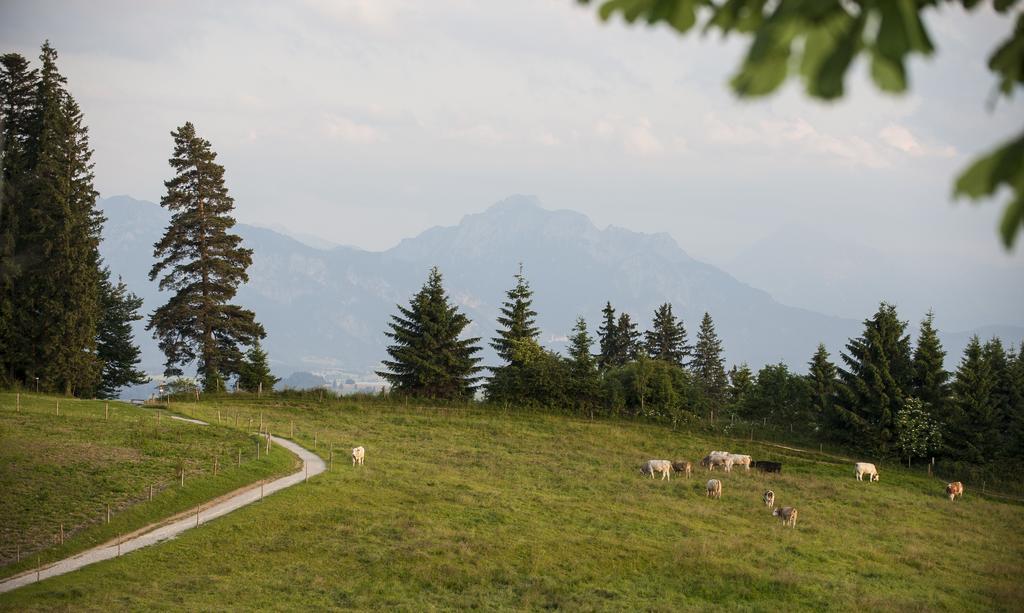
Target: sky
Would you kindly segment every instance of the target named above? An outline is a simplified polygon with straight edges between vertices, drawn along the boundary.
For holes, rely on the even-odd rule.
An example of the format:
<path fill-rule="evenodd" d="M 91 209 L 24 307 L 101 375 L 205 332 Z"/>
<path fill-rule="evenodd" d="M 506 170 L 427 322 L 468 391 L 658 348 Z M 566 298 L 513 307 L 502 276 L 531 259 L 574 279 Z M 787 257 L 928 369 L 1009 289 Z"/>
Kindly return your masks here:
<path fill-rule="evenodd" d="M 65 2 L 4 0 L 0 5 L 0 48 L 35 58 L 45 38 L 60 52 L 60 66 L 85 114 L 95 152 L 96 186 L 103 196 L 122 194 L 157 202 L 170 175 L 171 130 L 190 120 L 219 154 L 239 220 L 372 250 L 385 249 L 434 225 L 449 225 L 512 194 L 536 194 L 547 207 L 579 210 L 600 226 L 614 225 L 645 232 L 669 232 L 690 255 L 726 268 L 767 250 L 787 258 L 811 258 L 792 237 L 810 233 L 856 265 L 855 257 L 887 274 L 885 262 L 900 261 L 900 274 L 930 278 L 909 303 L 943 305 L 948 298 L 949 324 L 959 328 L 996 323 L 1024 324 L 1024 294 L 991 290 L 1021 284 L 1024 247 L 1007 254 L 995 235 L 1002 199 L 977 206 L 951 200 L 953 177 L 975 156 L 1020 130 L 1024 107 L 1020 100 L 990 104 L 996 81 L 984 66 L 993 46 L 1012 30 L 1012 20 L 981 10 L 968 14 L 953 5 L 929 12 L 928 24 L 939 53 L 910 63 L 912 92 L 898 97 L 877 91 L 858 62 L 847 81 L 847 97 L 836 103 L 811 102 L 793 80 L 771 98 L 740 102 L 726 86 L 745 49 L 745 41 L 715 35 L 679 37 L 667 29 L 600 21 L 594 9 L 569 0 L 497 0 L 233 2 Z M 814 308 L 815 297 L 805 292 L 790 301 Z"/>

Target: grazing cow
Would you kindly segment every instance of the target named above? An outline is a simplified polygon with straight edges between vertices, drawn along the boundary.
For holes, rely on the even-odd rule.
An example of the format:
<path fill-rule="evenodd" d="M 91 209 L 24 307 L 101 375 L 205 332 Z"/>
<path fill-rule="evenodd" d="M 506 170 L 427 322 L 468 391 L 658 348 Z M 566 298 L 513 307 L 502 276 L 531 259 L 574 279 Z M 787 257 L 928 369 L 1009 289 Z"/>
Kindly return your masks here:
<path fill-rule="evenodd" d="M 753 468 L 770 473 L 781 473 L 782 469 L 782 463 L 770 461 L 754 461 L 752 464 Z"/>
<path fill-rule="evenodd" d="M 661 475 L 661 480 L 670 479 L 670 475 L 672 471 L 672 463 L 667 460 L 648 460 L 641 468 L 641 473 L 646 475 L 649 474 L 653 480 L 655 472 L 662 474 Z"/>
<path fill-rule="evenodd" d="M 958 481 L 947 484 L 945 491 L 949 498 L 951 502 L 955 501 L 955 498 L 963 496 L 964 488 L 961 482 Z"/>
<path fill-rule="evenodd" d="M 709 497 L 719 499 L 721 498 L 722 490 L 722 482 L 716 479 L 712 479 L 707 482 L 706 489 L 706 495 Z"/>
<path fill-rule="evenodd" d="M 364 462 L 365 450 L 361 445 L 352 449 L 352 460 L 353 466 L 357 465 L 363 465 Z"/>
<path fill-rule="evenodd" d="M 733 461 L 733 466 L 742 466 L 748 471 L 750 470 L 752 462 L 751 456 L 747 455 L 737 454 L 729 454 L 729 456 Z"/>
<path fill-rule="evenodd" d="M 702 465 L 713 471 L 716 466 L 721 466 L 727 472 L 731 472 L 733 461 L 731 455 L 724 452 L 715 452 L 713 451 L 701 461 Z"/>
<path fill-rule="evenodd" d="M 672 467 L 675 472 L 680 473 L 684 473 L 687 478 L 691 477 L 692 471 L 692 464 L 688 461 L 677 461 L 672 463 Z"/>
<path fill-rule="evenodd" d="M 874 464 L 870 463 L 859 462 L 855 464 L 855 475 L 857 479 L 862 481 L 865 475 L 869 476 L 869 481 L 879 481 L 879 474 Z"/>
<path fill-rule="evenodd" d="M 770 508 L 774 508 L 774 504 L 775 496 L 773 490 L 768 490 L 764 492 L 762 499 L 766 506 Z"/>
<path fill-rule="evenodd" d="M 792 507 L 782 507 L 774 510 L 772 514 L 774 516 L 780 517 L 783 521 L 783 525 L 789 525 L 795 528 L 798 512 L 796 508 Z"/>

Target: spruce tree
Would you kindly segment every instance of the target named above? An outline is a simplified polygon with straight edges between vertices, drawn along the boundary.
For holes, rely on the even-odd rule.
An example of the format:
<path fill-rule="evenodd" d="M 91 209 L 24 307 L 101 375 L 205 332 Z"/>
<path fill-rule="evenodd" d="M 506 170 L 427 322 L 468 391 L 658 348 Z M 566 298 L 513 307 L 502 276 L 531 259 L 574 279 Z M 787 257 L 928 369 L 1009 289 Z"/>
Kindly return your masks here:
<path fill-rule="evenodd" d="M 597 402 L 597 398 L 600 385 L 600 379 L 597 367 L 597 362 L 591 352 L 592 347 L 594 342 L 588 331 L 585 319 L 579 316 L 569 339 L 569 348 L 570 396 L 574 401 L 579 412 L 593 416 L 593 409 Z"/>
<path fill-rule="evenodd" d="M 159 285 L 161 290 L 174 292 L 167 302 L 150 315 L 147 329 L 152 330 L 165 356 L 165 376 L 181 375 L 183 366 L 197 360 L 198 373 L 207 392 L 224 389 L 224 379 L 238 372 L 242 358 L 240 345 L 252 346 L 267 335 L 262 326 L 256 322 L 254 313 L 231 303 L 240 284 L 248 281 L 247 269 L 252 263 L 252 251 L 241 246 L 242 238 L 229 232 L 236 222 L 231 215 L 235 204 L 224 184 L 224 167 L 218 164 L 210 143 L 198 135 L 190 122 L 171 133 L 175 144 L 173 157 L 169 161 L 176 175 L 164 183 L 167 190 L 160 204 L 174 214 L 161 240 L 153 246 L 156 261 L 150 272 L 150 281 L 163 274 Z"/>
<path fill-rule="evenodd" d="M 598 365 L 601 370 L 605 370 L 613 366 L 619 351 L 618 329 L 615 309 L 608 301 L 602 311 L 603 321 L 598 330 L 598 335 L 600 352 L 598 358 Z"/>
<path fill-rule="evenodd" d="M 1007 426 L 1014 408 L 1016 390 L 1013 377 L 1012 362 L 1015 356 L 1007 354 L 1000 339 L 994 337 L 983 345 L 983 357 L 993 378 L 992 396 L 995 406 L 996 429 L 998 436 L 995 443 L 1000 455 L 1007 455 L 1008 449 L 1014 446 L 1008 436 Z"/>
<path fill-rule="evenodd" d="M 744 409 L 744 405 L 754 388 L 755 382 L 755 377 L 748 364 L 744 362 L 738 368 L 735 364 L 728 372 L 729 383 L 728 397 L 734 413 L 743 413 Z"/>
<path fill-rule="evenodd" d="M 507 298 L 500 310 L 498 322 L 502 328 L 497 331 L 497 335 L 490 343 L 500 358 L 514 367 L 513 355 L 514 343 L 518 341 L 531 340 L 536 341 L 540 331 L 535 324 L 536 312 L 531 309 L 532 299 L 533 294 L 523 273 L 521 264 L 519 270 L 515 277 L 516 285 L 505 294 Z"/>
<path fill-rule="evenodd" d="M 977 464 L 992 461 L 999 447 L 999 406 L 995 395 L 996 379 L 978 337 L 974 335 L 966 347 L 952 384 L 953 397 L 951 418 L 946 425 L 946 454 L 956 459 Z"/>
<path fill-rule="evenodd" d="M 1007 417 L 1004 428 L 1009 438 L 1008 451 L 1011 456 L 1018 458 L 1024 458 L 1024 343 L 1023 341 L 1014 355 L 1011 351 L 1010 364 L 1010 376 L 1012 384 L 1012 400 L 1011 409 Z"/>
<path fill-rule="evenodd" d="M 243 390 L 254 393 L 266 393 L 271 392 L 280 379 L 272 375 L 267 353 L 257 341 L 247 352 L 240 366 L 238 377 L 238 386 Z"/>
<path fill-rule="evenodd" d="M 399 315 L 393 315 L 386 336 L 394 341 L 386 350 L 392 359 L 381 362 L 388 370 L 376 373 L 389 382 L 396 393 L 439 399 L 463 399 L 472 397 L 476 385 L 480 378 L 477 374 L 482 368 L 477 365 L 481 358 L 473 357 L 480 349 L 477 345 L 479 338 L 459 338 L 471 321 L 451 303 L 443 287 L 441 274 L 435 266 L 430 272 L 427 281 L 406 307 L 397 304 Z"/>
<path fill-rule="evenodd" d="M 636 360 L 642 349 L 640 340 L 641 334 L 637 328 L 637 324 L 631 321 L 630 315 L 622 311 L 616 324 L 616 337 L 617 341 L 616 352 L 613 356 L 613 365 L 617 366 L 621 366 L 631 361 Z"/>
<path fill-rule="evenodd" d="M 699 329 L 690 367 L 703 392 L 709 413 L 712 417 L 715 410 L 721 408 L 724 404 L 728 386 L 725 370 L 722 344 L 716 333 L 713 321 L 709 313 L 705 312 Z"/>
<path fill-rule="evenodd" d="M 645 333 L 645 347 L 649 357 L 669 362 L 684 367 L 692 349 L 687 343 L 687 333 L 682 321 L 674 316 L 671 304 L 665 302 L 655 311 L 652 323 L 652 329 Z"/>
<path fill-rule="evenodd" d="M 18 212 L 25 209 L 24 189 L 28 176 L 27 147 L 37 85 L 37 72 L 29 68 L 29 61 L 18 53 L 0 54 L 0 386 L 9 385 L 14 379 L 16 345 L 14 336 L 15 280 L 24 264 L 24 254 L 18 251 Z"/>
<path fill-rule="evenodd" d="M 835 366 L 830 360 L 830 356 L 824 344 L 820 343 L 809 363 L 809 371 L 807 377 L 812 415 L 816 426 L 821 427 L 830 422 L 833 417 L 832 412 L 832 405 L 835 397 L 837 384 L 837 371 Z"/>
<path fill-rule="evenodd" d="M 130 385 L 141 385 L 149 380 L 145 373 L 137 368 L 141 361 L 141 350 L 135 343 L 130 322 L 142 320 L 142 315 L 138 314 L 143 304 L 143 299 L 130 292 L 120 277 L 116 285 L 111 281 L 109 268 L 103 268 L 100 289 L 100 301 L 102 313 L 97 332 L 97 354 L 101 363 L 101 376 L 96 395 L 101 398 L 114 398 L 122 387 Z"/>
<path fill-rule="evenodd" d="M 70 394 L 95 389 L 100 375 L 100 364 L 96 354 L 96 335 L 100 312 L 99 300 L 100 266 L 98 249 L 103 220 L 95 206 L 97 194 L 93 187 L 91 151 L 81 111 L 66 88 L 66 79 L 58 72 L 56 51 L 46 42 L 40 56 L 42 64 L 35 87 L 24 147 L 25 179 L 19 187 L 16 243 L 23 262 L 12 289 L 14 309 L 10 324 L 19 334 L 9 336 L 9 354 L 15 377 L 27 383 L 38 378 L 40 388 Z"/>
<path fill-rule="evenodd" d="M 846 368 L 838 368 L 841 384 L 834 407 L 841 438 L 862 448 L 887 452 L 895 438 L 894 423 L 895 415 L 910 392 L 913 373 L 909 336 L 905 334 L 907 322 L 900 320 L 894 306 L 883 302 L 874 316 L 864 322 L 864 336 L 850 340 L 841 356 Z"/>
<path fill-rule="evenodd" d="M 948 419 L 949 383 L 950 373 L 945 370 L 944 363 L 946 353 L 943 349 L 934 325 L 934 314 L 930 310 L 921 324 L 917 343 L 913 356 L 913 374 L 911 388 L 911 394 L 922 401 L 925 408 L 935 421 L 942 423 Z"/>

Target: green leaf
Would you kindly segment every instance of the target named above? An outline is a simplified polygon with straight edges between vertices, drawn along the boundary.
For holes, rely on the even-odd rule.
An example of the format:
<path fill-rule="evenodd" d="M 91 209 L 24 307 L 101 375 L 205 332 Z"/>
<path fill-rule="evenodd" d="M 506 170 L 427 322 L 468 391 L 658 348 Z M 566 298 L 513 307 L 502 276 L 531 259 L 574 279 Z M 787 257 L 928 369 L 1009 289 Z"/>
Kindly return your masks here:
<path fill-rule="evenodd" d="M 1003 240 L 1004 244 L 1008 249 L 1013 247 L 1017 232 L 1024 226 L 1024 197 L 1018 197 L 1009 203 L 1004 211 L 1000 224 L 1000 233 Z"/>
<path fill-rule="evenodd" d="M 1009 187 L 1014 193 L 1013 199 L 1007 206 L 1000 223 L 1000 233 L 1007 248 L 1011 248 L 1024 222 L 1024 134 L 1016 139 L 998 148 L 993 152 L 975 161 L 958 177 L 954 189 L 954 195 L 977 199 L 992 195 L 1003 185 Z"/>
<path fill-rule="evenodd" d="M 876 52 L 871 54 L 871 77 L 878 87 L 884 91 L 895 93 L 899 93 L 905 91 L 907 86 L 905 70 L 902 62 L 892 60 Z"/>

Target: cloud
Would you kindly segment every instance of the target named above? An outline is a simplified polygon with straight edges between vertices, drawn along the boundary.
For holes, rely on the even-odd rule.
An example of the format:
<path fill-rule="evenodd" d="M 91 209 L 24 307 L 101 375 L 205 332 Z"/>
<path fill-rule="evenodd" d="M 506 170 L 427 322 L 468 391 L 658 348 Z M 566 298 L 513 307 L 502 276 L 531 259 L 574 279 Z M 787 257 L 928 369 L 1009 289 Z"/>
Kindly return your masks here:
<path fill-rule="evenodd" d="M 685 150 L 686 140 L 681 137 L 672 137 L 668 139 L 672 146 L 666 146 L 665 140 L 669 135 L 660 133 L 647 116 L 641 116 L 636 118 L 606 117 L 599 119 L 593 124 L 593 131 L 598 140 L 608 142 L 618 143 L 626 154 L 636 156 L 653 156 L 660 155 L 670 150 L 674 151 Z"/>
<path fill-rule="evenodd" d="M 913 157 L 937 157 L 950 158 L 955 156 L 957 152 L 953 146 L 945 145 L 931 147 L 921 144 L 906 127 L 896 124 L 889 124 L 881 130 L 878 134 L 882 141 L 889 146 Z"/>
<path fill-rule="evenodd" d="M 385 135 L 371 125 L 358 123 L 346 117 L 327 114 L 324 127 L 325 131 L 331 138 L 352 144 L 363 145 L 375 144 L 386 140 Z"/>

